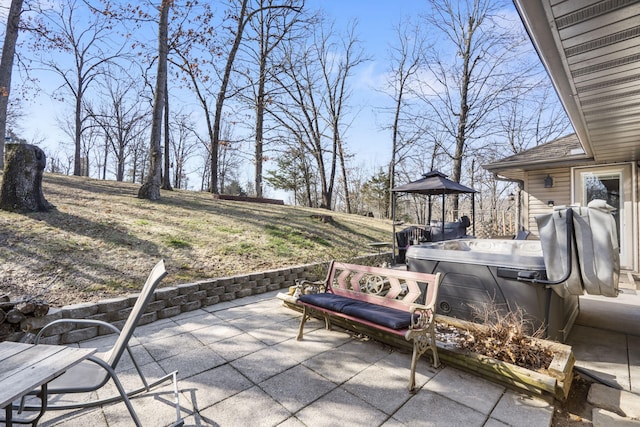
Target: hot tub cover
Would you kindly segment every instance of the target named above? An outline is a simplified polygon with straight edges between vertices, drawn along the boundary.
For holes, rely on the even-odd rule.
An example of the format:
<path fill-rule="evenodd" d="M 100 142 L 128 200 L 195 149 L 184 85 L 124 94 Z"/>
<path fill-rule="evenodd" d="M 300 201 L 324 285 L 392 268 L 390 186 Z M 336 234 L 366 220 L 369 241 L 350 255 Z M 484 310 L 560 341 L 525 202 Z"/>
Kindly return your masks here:
<path fill-rule="evenodd" d="M 560 208 L 549 214 L 536 216 L 548 279 L 559 280 L 566 274 L 569 249 L 571 250 L 571 272 L 569 278 L 562 284 L 552 288 L 562 296 L 567 294 L 582 295 L 585 291 L 591 295 L 599 295 L 617 298 L 620 263 L 616 224 L 611 212 L 614 208 L 606 204 L 605 200 L 593 200 L 585 207 Z M 572 226 L 576 244 L 567 241 L 567 229 L 566 214 L 568 208 L 573 210 Z"/>

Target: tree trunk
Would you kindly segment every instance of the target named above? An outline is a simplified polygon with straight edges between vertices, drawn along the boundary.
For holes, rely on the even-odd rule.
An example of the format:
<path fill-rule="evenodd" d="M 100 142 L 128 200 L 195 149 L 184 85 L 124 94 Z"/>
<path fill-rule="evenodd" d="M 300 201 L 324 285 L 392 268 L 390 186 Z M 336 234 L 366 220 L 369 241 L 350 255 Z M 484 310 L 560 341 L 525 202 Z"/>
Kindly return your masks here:
<path fill-rule="evenodd" d="M 344 189 L 344 193 L 346 209 L 346 213 L 352 213 L 350 196 L 348 182 L 346 167 L 345 156 L 341 140 L 338 141 L 339 147 L 339 152 L 340 164 L 342 172 L 342 177 Z"/>
<path fill-rule="evenodd" d="M 248 0 L 242 0 L 241 6 L 238 16 L 238 25 L 236 29 L 236 35 L 228 56 L 223 76 L 221 81 L 221 85 L 216 100 L 214 121 L 213 128 L 213 138 L 211 142 L 211 186 L 210 191 L 215 194 L 219 194 L 218 185 L 218 152 L 223 105 L 226 98 L 226 93 L 236 55 L 240 46 L 245 26 L 248 19 L 246 15 Z"/>
<path fill-rule="evenodd" d="M 49 203 L 44 197 L 42 190 L 42 183 L 43 173 L 46 166 L 46 156 L 40 148 L 30 144 L 6 144 L 6 150 L 7 164 L 4 172 L 2 186 L 0 190 L 0 209 L 15 212 L 46 212 L 56 207 Z"/>
<path fill-rule="evenodd" d="M 0 59 L 0 169 L 4 169 L 4 153 L 6 129 L 6 122 L 9 96 L 10 92 L 12 68 L 19 28 L 20 15 L 22 7 L 23 0 L 12 0 L 7 22 L 4 43 L 3 42 L 2 56 Z"/>
<path fill-rule="evenodd" d="M 458 116 L 459 118 L 456 139 L 456 144 L 453 162 L 453 168 L 452 181 L 460 183 L 462 172 L 462 165 L 466 141 L 467 122 L 469 117 L 469 107 L 468 103 L 469 87 L 471 83 L 471 75 L 470 66 L 472 51 L 472 42 L 474 23 L 473 18 L 469 16 L 467 32 L 468 36 L 464 41 L 464 49 L 462 53 L 463 58 L 462 81 L 460 91 L 461 96 Z M 452 198 L 452 209 L 454 216 L 458 217 L 459 203 L 459 194 L 454 194 Z"/>
<path fill-rule="evenodd" d="M 84 161 L 82 158 L 81 148 L 82 144 L 82 119 L 81 115 L 82 111 L 82 96 L 83 92 L 82 77 L 80 70 L 78 70 L 78 86 L 76 89 L 75 107 L 74 120 L 74 142 L 75 146 L 74 155 L 74 176 L 88 176 L 88 171 L 85 171 L 83 167 Z"/>
<path fill-rule="evenodd" d="M 255 185 L 256 197 L 261 198 L 263 194 L 262 182 L 263 178 L 263 163 L 264 159 L 263 148 L 264 121 L 265 107 L 264 103 L 265 99 L 266 62 L 265 58 L 261 58 L 256 111 L 256 125 L 255 148 Z"/>
<path fill-rule="evenodd" d="M 164 169 L 162 189 L 165 190 L 173 190 L 171 184 L 169 171 L 170 169 L 170 144 L 169 121 L 169 103 L 168 84 L 165 79 L 165 97 L 164 120 Z"/>
<path fill-rule="evenodd" d="M 159 47 L 158 68 L 152 119 L 149 166 L 149 172 L 144 183 L 138 191 L 138 198 L 153 200 L 160 200 L 160 194 L 162 167 L 162 149 L 161 144 L 162 128 L 162 124 L 167 76 L 168 40 L 168 14 L 173 0 L 162 0 L 160 11 L 159 34 Z"/>

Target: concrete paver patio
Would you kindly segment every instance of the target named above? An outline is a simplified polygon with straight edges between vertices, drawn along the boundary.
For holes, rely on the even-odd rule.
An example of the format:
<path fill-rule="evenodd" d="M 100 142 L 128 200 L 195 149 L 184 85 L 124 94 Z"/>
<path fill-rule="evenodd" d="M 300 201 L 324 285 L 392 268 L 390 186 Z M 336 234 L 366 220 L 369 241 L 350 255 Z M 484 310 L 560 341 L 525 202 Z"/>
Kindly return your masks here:
<path fill-rule="evenodd" d="M 407 390 L 411 354 L 373 341 L 362 340 L 343 330 L 326 331 L 322 322 L 313 319 L 306 324 L 304 341 L 295 341 L 300 314 L 284 307 L 274 292 L 215 305 L 138 327 L 131 343 L 132 349 L 147 376 L 152 379 L 177 369 L 182 413 L 186 426 L 399 426 L 403 425 L 500 426 L 550 426 L 554 407 L 542 400 L 517 393 L 473 375 L 448 367 L 434 369 L 425 357 L 418 365 L 416 381 L 420 391 L 411 395 Z M 41 426 L 128 426 L 132 423 L 123 403 L 90 410 L 46 413 Z M 171 383 L 167 384 L 131 401 L 145 426 L 169 426 L 176 419 Z M 125 387 L 139 386 L 139 381 L 126 355 L 118 370 Z M 110 347 L 113 336 L 82 342 L 79 346 L 105 348 Z M 107 387 L 101 394 L 115 392 L 114 387 Z"/>

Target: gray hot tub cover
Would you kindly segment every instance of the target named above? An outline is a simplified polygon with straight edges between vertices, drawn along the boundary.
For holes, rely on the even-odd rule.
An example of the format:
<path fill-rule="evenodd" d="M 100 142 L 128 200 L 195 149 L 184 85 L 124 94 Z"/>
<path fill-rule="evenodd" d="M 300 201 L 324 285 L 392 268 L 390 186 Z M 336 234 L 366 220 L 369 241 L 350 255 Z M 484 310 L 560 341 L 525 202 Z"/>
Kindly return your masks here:
<path fill-rule="evenodd" d="M 573 211 L 573 227 L 575 239 L 575 245 L 566 240 L 566 208 L 554 210 L 553 214 L 548 214 L 536 216 L 547 275 L 550 280 L 560 280 L 565 274 L 567 263 L 567 245 L 571 245 L 572 257 L 572 270 L 567 282 L 552 287 L 560 296 L 573 295 L 582 295 L 585 291 L 589 294 L 616 297 L 618 293 L 618 283 L 620 266 L 619 249 L 615 220 L 611 214 L 614 209 L 603 200 L 594 200 L 585 207 L 572 207 Z"/>

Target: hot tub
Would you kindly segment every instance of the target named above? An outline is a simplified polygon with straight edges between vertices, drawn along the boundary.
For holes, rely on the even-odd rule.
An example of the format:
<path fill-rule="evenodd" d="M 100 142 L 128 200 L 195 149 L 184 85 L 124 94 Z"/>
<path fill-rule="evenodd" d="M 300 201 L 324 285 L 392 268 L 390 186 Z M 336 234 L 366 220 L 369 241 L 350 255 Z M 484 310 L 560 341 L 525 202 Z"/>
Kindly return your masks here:
<path fill-rule="evenodd" d="M 546 273 L 540 241 L 483 239 L 461 239 L 455 240 L 426 243 L 409 247 L 406 254 L 407 270 L 430 273 L 441 272 L 443 276 L 437 303 L 437 313 L 472 321 L 477 321 L 473 307 L 491 303 L 499 310 L 514 311 L 519 308 L 524 311 L 526 320 L 531 322 L 532 328 L 537 329 L 547 325 L 547 337 L 564 343 L 579 312 L 578 297 L 574 295 L 563 297 L 549 289 L 543 284 L 518 281 L 518 274 L 545 279 Z"/>

